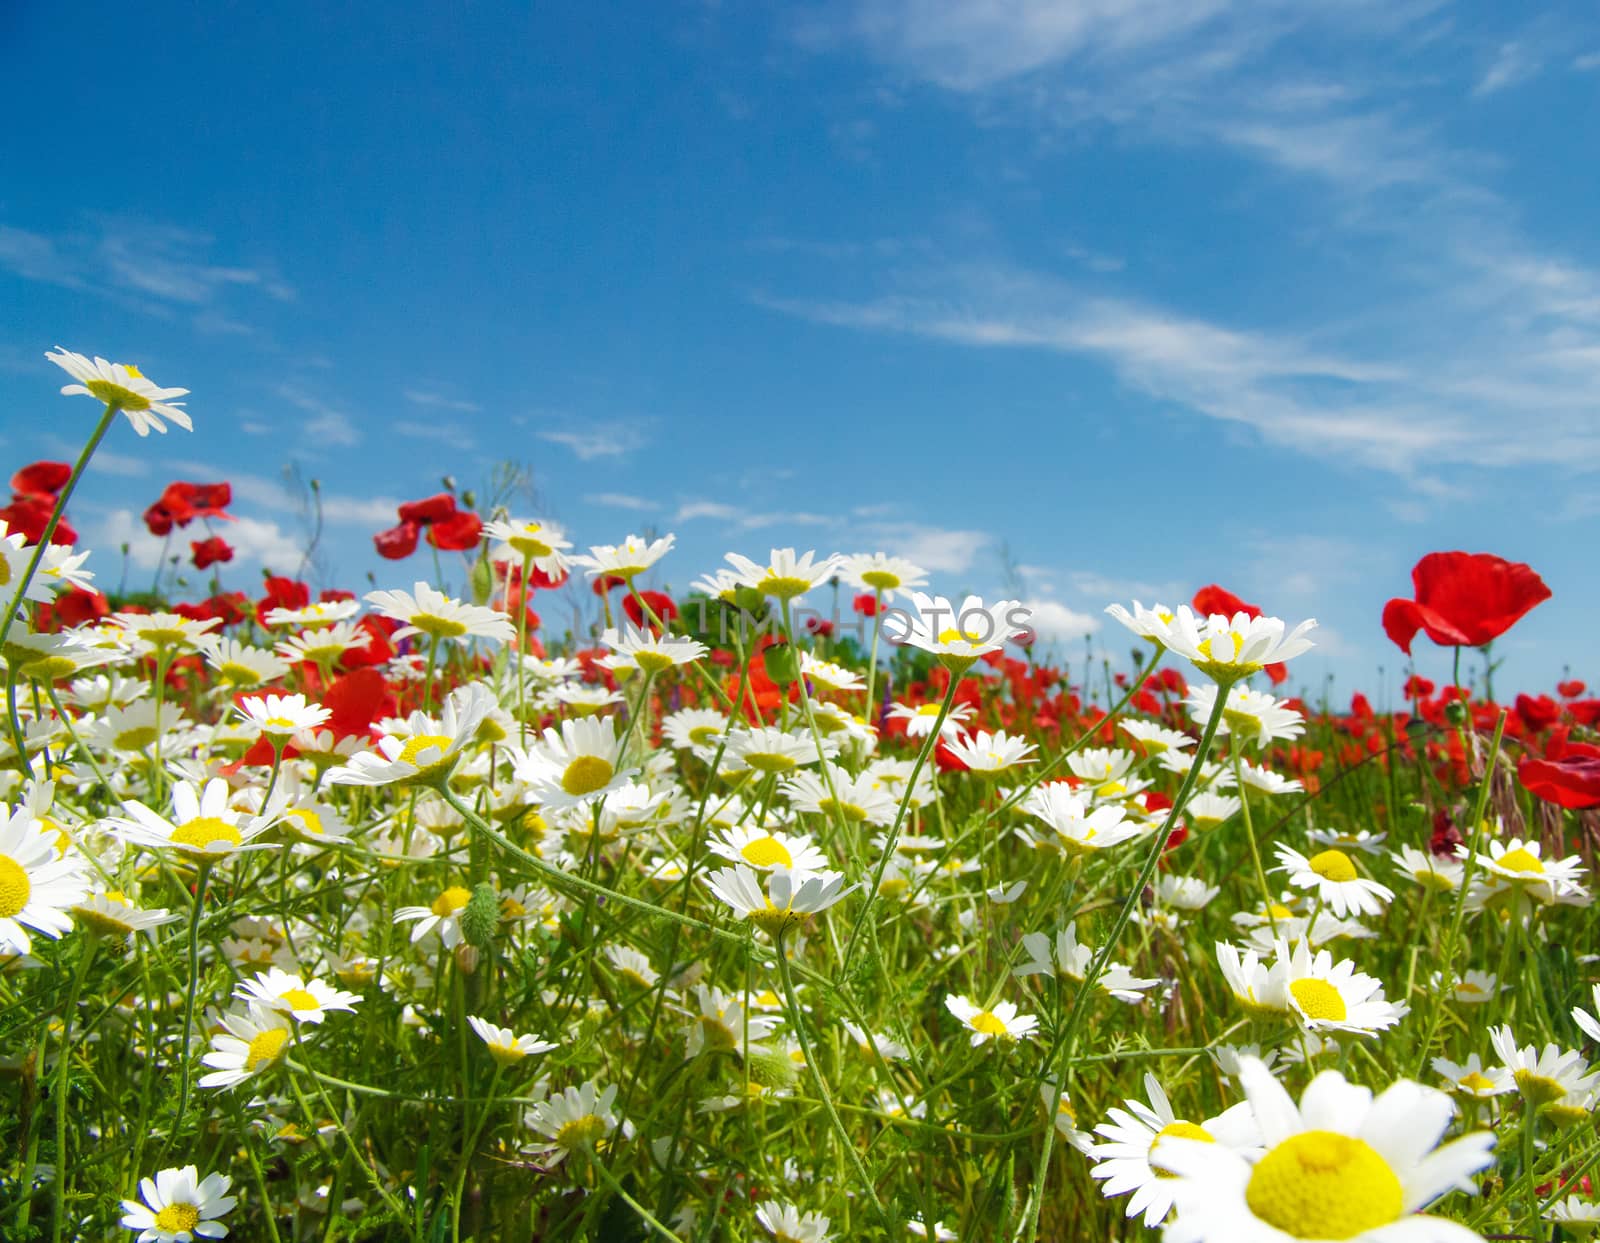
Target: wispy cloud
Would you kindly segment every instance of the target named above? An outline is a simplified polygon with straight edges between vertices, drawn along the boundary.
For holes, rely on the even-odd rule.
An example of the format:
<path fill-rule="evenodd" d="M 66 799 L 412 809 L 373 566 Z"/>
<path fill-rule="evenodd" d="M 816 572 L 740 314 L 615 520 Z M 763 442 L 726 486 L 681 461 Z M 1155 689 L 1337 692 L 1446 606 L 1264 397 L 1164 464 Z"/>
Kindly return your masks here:
<path fill-rule="evenodd" d="M 310 417 L 298 421 L 302 444 L 324 447 L 348 447 L 360 443 L 361 436 L 350 416 L 316 396 L 291 384 L 283 384 L 276 389 L 278 396 Z"/>
<path fill-rule="evenodd" d="M 659 507 L 657 503 L 646 498 L 624 493 L 606 492 L 585 495 L 584 500 L 588 503 L 602 506 L 639 512 L 655 512 Z"/>
<path fill-rule="evenodd" d="M 1536 76 L 1542 67 L 1541 62 L 1527 46 L 1517 41 L 1508 41 L 1499 47 L 1491 63 L 1473 89 L 1473 95 L 1481 97 L 1490 95 L 1520 84 Z"/>
<path fill-rule="evenodd" d="M 399 420 L 388 425 L 393 432 L 408 438 L 435 441 L 457 449 L 470 449 L 475 447 L 474 437 L 465 428 L 453 422 L 421 422 L 409 420 Z"/>
<path fill-rule="evenodd" d="M 643 427 L 636 421 L 613 421 L 609 422 L 595 422 L 539 431 L 535 434 L 542 440 L 568 448 L 581 461 L 624 457 L 644 446 L 648 439 Z"/>
<path fill-rule="evenodd" d="M 419 406 L 442 409 L 465 413 L 477 412 L 482 408 L 478 403 L 468 400 L 453 398 L 434 391 L 409 389 L 402 392 L 405 400 Z"/>

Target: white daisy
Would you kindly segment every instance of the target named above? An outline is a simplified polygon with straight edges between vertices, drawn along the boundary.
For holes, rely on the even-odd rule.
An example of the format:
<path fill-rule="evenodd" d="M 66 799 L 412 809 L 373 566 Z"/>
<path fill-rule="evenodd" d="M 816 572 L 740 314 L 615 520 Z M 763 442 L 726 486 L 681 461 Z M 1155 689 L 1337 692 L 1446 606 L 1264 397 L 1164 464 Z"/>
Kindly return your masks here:
<path fill-rule="evenodd" d="M 879 552 L 841 556 L 837 569 L 841 577 L 852 585 L 881 594 L 884 599 L 892 600 L 897 591 L 906 591 L 923 586 L 926 582 L 927 572 L 908 560 Z"/>
<path fill-rule="evenodd" d="M 1229 686 L 1218 733 L 1234 735 L 1260 748 L 1274 741 L 1299 737 L 1304 731 L 1304 715 L 1268 693 L 1255 691 L 1239 682 Z M 1186 700 L 1192 718 L 1202 725 L 1208 720 L 1215 707 L 1217 686 L 1208 684 L 1191 687 Z"/>
<path fill-rule="evenodd" d="M 886 610 L 884 630 L 892 643 L 911 645 L 933 653 L 952 672 L 965 672 L 980 656 L 1001 650 L 1006 640 L 1025 629 L 1030 613 L 1018 600 L 1003 600 L 987 605 L 977 596 L 966 596 L 958 607 L 946 598 L 913 591 L 912 598 L 918 615 L 914 618 L 898 609 Z"/>
<path fill-rule="evenodd" d="M 1281 938 L 1276 943 L 1277 963 L 1283 966 L 1283 987 L 1290 1011 L 1305 1030 L 1321 1033 L 1348 1032 L 1369 1035 L 1393 1026 L 1408 1012 L 1406 1007 L 1385 1000 L 1380 980 L 1357 971 L 1350 960 L 1335 961 L 1329 950 L 1313 951 L 1303 939 L 1292 945 Z"/>
<path fill-rule="evenodd" d="M 87 883 L 82 872 L 83 860 L 74 849 L 58 854 L 55 833 L 42 824 L 27 804 L 5 808 L 0 823 L 0 953 L 26 955 L 31 951 L 32 943 L 28 928 L 55 939 L 72 928 L 72 918 L 65 912 L 86 897 Z"/>
<path fill-rule="evenodd" d="M 455 600 L 422 581 L 415 581 L 412 593 L 401 591 L 378 591 L 367 593 L 364 599 L 383 615 L 406 623 L 390 637 L 396 641 L 417 634 L 425 634 L 435 641 L 450 639 L 463 644 L 477 636 L 499 642 L 510 642 L 515 636 L 515 630 L 505 613 Z"/>
<path fill-rule="evenodd" d="M 624 740 L 617 738 L 612 718 L 591 717 L 561 722 L 560 729 L 546 728 L 540 740 L 532 741 L 526 753 L 514 762 L 515 775 L 528 785 L 530 798 L 551 810 L 590 804 L 621 788 L 637 769 L 618 770 Z"/>
<path fill-rule="evenodd" d="M 709 651 L 704 644 L 692 639 L 671 635 L 656 636 L 627 627 L 622 630 L 607 629 L 601 637 L 601 643 L 612 650 L 611 655 L 602 658 L 596 663 L 613 671 L 636 669 L 648 674 L 660 674 L 677 666 L 690 664 L 705 657 Z"/>
<path fill-rule="evenodd" d="M 830 1218 L 814 1212 L 800 1213 L 794 1206 L 775 1200 L 766 1200 L 756 1206 L 756 1216 L 759 1223 L 777 1243 L 828 1243 L 835 1237 L 829 1232 Z"/>
<path fill-rule="evenodd" d="M 1003 730 L 992 733 L 980 729 L 975 735 L 947 741 L 945 745 L 948 752 L 966 766 L 968 770 L 978 774 L 994 774 L 1031 762 L 1029 757 L 1037 748 L 1023 738 L 1010 736 Z"/>
<path fill-rule="evenodd" d="M 797 555 L 793 548 L 771 549 L 769 561 L 763 565 L 739 554 L 729 553 L 724 556 L 734 570 L 741 584 L 780 600 L 789 600 L 803 594 L 834 576 L 836 569 L 836 558 L 832 555 L 818 561 L 813 550 Z"/>
<path fill-rule="evenodd" d="M 210 1050 L 201 1058 L 203 1065 L 214 1068 L 213 1072 L 200 1078 L 197 1085 L 202 1088 L 231 1088 L 278 1065 L 286 1054 L 293 1035 L 287 1015 L 251 1003 L 243 1011 L 233 1010 L 219 1016 L 224 1031 L 212 1036 Z"/>
<path fill-rule="evenodd" d="M 556 1049 L 558 1045 L 528 1034 L 518 1035 L 508 1028 L 497 1026 L 478 1016 L 469 1015 L 467 1020 L 472 1029 L 485 1043 L 492 1058 L 502 1067 L 509 1067 L 520 1062 L 526 1058 Z"/>
<path fill-rule="evenodd" d="M 741 863 L 737 867 L 721 869 L 706 876 L 706 883 L 716 897 L 771 936 L 776 937 L 802 924 L 809 916 L 825 911 L 855 889 L 855 884 L 846 888 L 844 875 L 836 872 L 804 873 L 777 866 L 760 875 Z"/>
<path fill-rule="evenodd" d="M 1478 1099 L 1486 1099 L 1517 1090 L 1517 1085 L 1510 1071 L 1502 1067 L 1483 1067 L 1478 1053 L 1472 1053 L 1465 1064 L 1457 1064 L 1442 1057 L 1435 1057 L 1431 1063 L 1433 1070 L 1449 1081 L 1450 1090 Z"/>
<path fill-rule="evenodd" d="M 1298 888 L 1315 892 L 1320 900 L 1336 915 L 1380 915 L 1394 895 L 1392 891 L 1376 882 L 1361 876 L 1349 855 L 1339 849 L 1326 849 L 1308 858 L 1286 845 L 1279 845 L 1275 850 L 1281 865 L 1273 870 L 1288 872 L 1290 883 Z"/>
<path fill-rule="evenodd" d="M 112 363 L 98 356 L 92 360 L 58 346 L 44 355 L 79 382 L 61 388 L 62 395 L 88 395 L 121 411 L 127 418 L 137 434 L 144 438 L 152 429 L 163 434 L 166 430 L 164 419 L 192 432 L 192 420 L 182 407 L 184 403 L 171 401 L 187 394 L 190 390 L 179 388 L 161 388 L 143 376 L 136 366 Z"/>
<path fill-rule="evenodd" d="M 736 864 L 746 864 L 758 870 L 781 867 L 808 872 L 820 872 L 827 869 L 829 859 L 804 835 L 792 835 L 781 831 L 736 825 L 712 837 L 707 844 L 711 852 Z"/>
<path fill-rule="evenodd" d="M 235 996 L 250 1004 L 285 1013 L 302 1023 L 321 1024 L 329 1010 L 353 1011 L 360 998 L 357 994 L 339 990 L 314 977 L 308 978 L 274 967 L 242 983 L 235 989 Z"/>
<path fill-rule="evenodd" d="M 573 564 L 587 567 L 588 577 L 595 578 L 603 576 L 619 578 L 630 581 L 649 569 L 673 547 L 676 538 L 671 533 L 654 541 L 647 541 L 631 533 L 621 544 L 613 546 L 592 546 L 589 555 L 579 555 L 569 558 Z"/>
<path fill-rule="evenodd" d="M 932 731 L 937 720 L 941 705 L 938 701 L 916 705 L 895 703 L 889 707 L 889 719 L 904 722 L 907 738 L 924 738 Z M 964 733 L 963 724 L 972 714 L 971 705 L 953 703 L 941 728 L 941 737 L 948 739 L 959 737 Z"/>
<path fill-rule="evenodd" d="M 620 1129 L 625 1137 L 632 1134 L 632 1126 L 618 1118 L 613 1109 L 618 1088 L 613 1083 L 601 1091 L 593 1080 L 568 1089 L 533 1106 L 523 1117 L 527 1125 L 550 1141 L 541 1150 L 553 1164 L 558 1163 L 574 1150 L 599 1149 L 609 1137 Z"/>
<path fill-rule="evenodd" d="M 1002 1042 L 1014 1042 L 1030 1036 L 1038 1026 L 1037 1016 L 1018 1013 L 1018 1007 L 1012 1002 L 999 1002 L 991 1010 L 980 1007 L 965 996 L 952 994 L 945 997 L 945 1006 L 971 1033 L 970 1045 L 977 1047 L 991 1040 Z"/>
<path fill-rule="evenodd" d="M 232 792 L 226 780 L 219 777 L 208 780 L 199 792 L 189 780 L 174 783 L 171 793 L 173 819 L 169 820 L 141 803 L 129 801 L 122 805 L 128 816 L 110 817 L 102 823 L 126 842 L 155 850 L 175 849 L 194 862 L 214 862 L 239 852 L 276 848 L 276 844 L 254 840 L 269 829 L 271 823 L 230 806 Z"/>
<path fill-rule="evenodd" d="M 335 785 L 433 785 L 446 779 L 466 748 L 476 740 L 478 729 L 498 703 L 492 691 L 481 683 L 471 683 L 452 692 L 447 698 L 437 721 L 418 711 L 404 723 L 404 733 L 387 732 L 377 742 L 377 753 L 361 752 L 327 773 L 326 782 Z"/>
<path fill-rule="evenodd" d="M 1525 1098 L 1538 1105 L 1547 1105 L 1573 1093 L 1591 1091 L 1600 1085 L 1600 1070 L 1591 1071 L 1585 1058 L 1578 1052 L 1564 1049 L 1553 1043 L 1547 1043 L 1541 1051 L 1535 1046 L 1519 1047 L 1509 1025 L 1490 1030 L 1491 1044 Z"/>
<path fill-rule="evenodd" d="M 144 1202 L 123 1199 L 121 1226 L 140 1232 L 135 1243 L 190 1243 L 196 1237 L 210 1239 L 226 1237 L 229 1228 L 218 1219 L 235 1209 L 237 1198 L 227 1194 L 231 1186 L 231 1178 L 213 1172 L 200 1180 L 196 1165 L 160 1170 L 154 1178 L 141 1178 L 139 1190 Z"/>
<path fill-rule="evenodd" d="M 487 538 L 499 542 L 516 560 L 526 560 L 552 579 L 565 574 L 569 562 L 564 553 L 572 547 L 559 528 L 539 521 L 505 519 L 486 522 L 483 529 Z"/>
<path fill-rule="evenodd" d="M 1056 844 L 1072 853 L 1087 853 L 1105 849 L 1140 836 L 1145 832 L 1142 825 L 1128 819 L 1123 808 L 1112 803 L 1090 809 L 1088 799 L 1065 782 L 1051 782 L 1033 789 L 1020 803 L 1020 810 L 1038 819 L 1054 832 Z"/>
<path fill-rule="evenodd" d="M 299 730 L 316 729 L 332 717 L 332 711 L 317 704 L 308 703 L 304 695 L 266 695 L 241 697 L 237 703 L 236 710 L 242 719 L 256 726 L 263 734 L 275 739 L 286 739 Z"/>

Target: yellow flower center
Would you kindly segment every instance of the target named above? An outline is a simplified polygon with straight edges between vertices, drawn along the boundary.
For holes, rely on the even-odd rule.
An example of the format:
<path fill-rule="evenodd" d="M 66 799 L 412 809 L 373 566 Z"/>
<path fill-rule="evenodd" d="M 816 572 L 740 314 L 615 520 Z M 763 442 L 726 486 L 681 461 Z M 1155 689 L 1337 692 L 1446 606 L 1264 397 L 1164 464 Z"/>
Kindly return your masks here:
<path fill-rule="evenodd" d="M 471 892 L 463 886 L 449 886 L 435 899 L 430 908 L 436 916 L 447 917 L 466 907 L 471 897 Z"/>
<path fill-rule="evenodd" d="M 739 853 L 754 866 L 763 868 L 777 866 L 792 867 L 792 856 L 785 846 L 774 837 L 769 836 L 748 842 Z"/>
<path fill-rule="evenodd" d="M 1289 990 L 1308 1019 L 1342 1021 L 1346 1019 L 1348 1011 L 1343 998 L 1335 987 L 1323 980 L 1312 978 L 1294 980 L 1289 986 Z"/>
<path fill-rule="evenodd" d="M 209 852 L 214 843 L 224 842 L 236 846 L 241 843 L 241 835 L 236 827 L 219 818 L 211 816 L 199 816 L 174 829 L 169 840 L 174 844 L 201 852 Z"/>
<path fill-rule="evenodd" d="M 955 628 L 948 628 L 938 633 L 937 640 L 940 644 L 965 643 L 972 645 L 982 644 L 988 640 L 975 631 L 971 632 Z"/>
<path fill-rule="evenodd" d="M 323 825 L 321 816 L 315 810 L 308 808 L 293 808 L 286 813 L 288 818 L 297 822 L 302 832 L 313 835 L 323 835 L 325 831 Z"/>
<path fill-rule="evenodd" d="M 552 546 L 538 537 L 542 530 L 541 524 L 536 523 L 524 524 L 518 534 L 514 535 L 507 543 L 516 551 L 527 558 L 551 556 L 554 552 Z"/>
<path fill-rule="evenodd" d="M 136 751 L 141 750 L 155 742 L 158 736 L 157 732 L 152 726 L 141 726 L 125 730 L 113 736 L 113 745 L 117 750 Z"/>
<path fill-rule="evenodd" d="M 289 1035 L 288 1028 L 270 1028 L 262 1031 L 251 1040 L 246 1053 L 245 1071 L 253 1072 L 263 1065 L 269 1065 L 281 1057 Z"/>
<path fill-rule="evenodd" d="M 899 587 L 902 581 L 899 576 L 887 570 L 867 570 L 860 575 L 862 583 L 881 591 L 887 591 Z"/>
<path fill-rule="evenodd" d="M 1004 1022 L 998 1018 L 990 1011 L 984 1010 L 973 1016 L 969 1025 L 976 1031 L 992 1036 L 1008 1036 L 1008 1030 Z"/>
<path fill-rule="evenodd" d="M 593 1145 L 605 1136 L 605 1123 L 599 1118 L 591 1113 L 580 1118 L 562 1125 L 558 1131 L 555 1140 L 558 1145 L 569 1150 Z"/>
<path fill-rule="evenodd" d="M 421 631 L 437 639 L 446 638 L 459 638 L 467 633 L 468 627 L 465 623 L 455 619 L 427 613 L 418 613 L 409 618 L 409 623 Z"/>
<path fill-rule="evenodd" d="M 10 918 L 22 911 L 29 901 L 31 894 L 31 881 L 25 869 L 9 856 L 0 855 L 0 918 Z"/>
<path fill-rule="evenodd" d="M 697 745 L 705 745 L 715 740 L 721 734 L 721 727 L 713 725 L 703 725 L 692 728 L 688 734 L 688 738 L 691 743 Z"/>
<path fill-rule="evenodd" d="M 580 755 L 567 764 L 561 778 L 561 787 L 569 796 L 580 797 L 602 789 L 611 781 L 615 771 L 611 762 L 603 757 L 594 755 Z"/>
<path fill-rule="evenodd" d="M 1274 903 L 1265 909 L 1270 921 L 1293 919 L 1294 914 L 1291 909 L 1279 903 Z"/>
<path fill-rule="evenodd" d="M 1308 860 L 1311 870 L 1324 879 L 1339 883 L 1344 883 L 1357 879 L 1358 873 L 1350 857 L 1338 849 L 1330 849 L 1319 853 Z"/>
<path fill-rule="evenodd" d="M 191 1232 L 201 1219 L 197 1206 L 184 1202 L 177 1202 L 162 1208 L 155 1216 L 155 1226 L 159 1229 L 170 1233 Z"/>
<path fill-rule="evenodd" d="M 639 649 L 633 655 L 634 662 L 642 672 L 653 675 L 658 675 L 672 668 L 675 662 L 672 657 L 660 651 L 652 649 Z"/>
<path fill-rule="evenodd" d="M 803 594 L 810 589 L 811 584 L 809 580 L 781 573 L 773 567 L 768 569 L 765 575 L 757 585 L 759 590 L 781 599 L 789 599 Z"/>
<path fill-rule="evenodd" d="M 775 773 L 788 771 L 796 766 L 795 760 L 789 756 L 776 753 L 747 753 L 743 758 L 747 766 L 757 771 L 765 773 Z"/>
<path fill-rule="evenodd" d="M 314 994 L 304 988 L 293 988 L 281 994 L 279 999 L 294 1011 L 315 1010 L 321 1008 Z"/>
<path fill-rule="evenodd" d="M 431 748 L 436 748 L 442 753 L 447 750 L 452 740 L 448 736 L 438 735 L 417 734 L 407 740 L 398 756 L 399 761 L 421 767 L 418 757 L 423 752 Z"/>
<path fill-rule="evenodd" d="M 1201 1125 L 1180 1120 L 1167 1125 L 1156 1134 L 1149 1147 L 1148 1160 L 1152 1171 L 1160 1177 L 1175 1177 L 1174 1172 L 1154 1159 L 1154 1154 L 1162 1139 L 1170 1137 L 1201 1142 L 1214 1143 L 1214 1138 Z"/>
<path fill-rule="evenodd" d="M 500 1066 L 510 1066 L 524 1059 L 527 1055 L 525 1051 L 514 1044 L 491 1043 L 487 1046 L 491 1056 Z"/>
<path fill-rule="evenodd" d="M 95 397 L 108 405 L 114 405 L 121 409 L 141 412 L 150 409 L 151 404 L 150 400 L 122 386 L 106 380 L 97 378 L 86 381 L 84 386 Z M 129 374 L 138 374 L 130 366 Z"/>
<path fill-rule="evenodd" d="M 290 718 L 282 716 L 273 716 L 265 719 L 261 725 L 264 732 L 276 732 L 293 733 L 297 727 L 297 722 Z"/>
<path fill-rule="evenodd" d="M 1460 1086 L 1474 1093 L 1492 1091 L 1495 1085 L 1493 1081 L 1479 1072 L 1473 1071 L 1465 1075 L 1458 1081 Z"/>
<path fill-rule="evenodd" d="M 1521 873 L 1543 874 L 1544 868 L 1542 861 L 1526 849 L 1519 847 L 1502 855 L 1496 862 L 1502 868 Z"/>
<path fill-rule="evenodd" d="M 1294 1238 L 1343 1240 L 1400 1218 L 1404 1199 L 1399 1179 L 1382 1157 L 1363 1140 L 1329 1131 L 1312 1130 L 1290 1136 L 1268 1152 L 1254 1168 L 1245 1192 L 1248 1206 L 1257 1217 Z"/>
<path fill-rule="evenodd" d="M 225 661 L 219 668 L 219 674 L 223 680 L 236 687 L 242 687 L 255 685 L 261 681 L 261 675 L 255 670 L 244 665 Z"/>
<path fill-rule="evenodd" d="M 1523 1096 L 1537 1106 L 1542 1106 L 1560 1099 L 1566 1095 L 1566 1087 L 1559 1081 L 1550 1077 L 1540 1075 L 1528 1069 L 1519 1069 L 1514 1072 L 1514 1078 Z"/>

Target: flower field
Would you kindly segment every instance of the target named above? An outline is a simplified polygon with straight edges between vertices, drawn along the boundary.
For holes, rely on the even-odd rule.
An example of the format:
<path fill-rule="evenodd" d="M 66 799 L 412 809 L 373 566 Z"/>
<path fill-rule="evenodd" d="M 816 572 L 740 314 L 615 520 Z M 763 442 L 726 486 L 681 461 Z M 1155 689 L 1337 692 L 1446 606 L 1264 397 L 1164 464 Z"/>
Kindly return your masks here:
<path fill-rule="evenodd" d="M 1183 603 L 1107 602 L 1135 657 L 1122 669 L 1052 667 L 1017 600 L 949 599 L 920 567 L 887 552 L 729 554 L 723 567 L 674 565 L 672 535 L 599 544 L 447 491 L 403 506 L 375 550 L 396 563 L 432 549 L 380 591 L 320 590 L 285 574 L 226 591 L 228 484 L 172 482 L 143 519 L 212 581 L 209 593 L 105 595 L 103 553 L 75 547 L 68 504 L 103 437 L 189 429 L 183 389 L 160 388 L 134 368 L 60 351 L 49 355 L 102 410 L 78 463 L 16 463 L 0 541 L 7 718 L 0 743 L 0 1032 L 0 1238 L 178 1240 L 1061 1240 L 1164 1237 L 1176 1243 L 1585 1237 L 1595 1230 L 1600 1021 L 1593 869 L 1600 830 L 1600 703 L 1579 680 L 1503 701 L 1459 670 L 1551 594 L 1534 569 L 1483 553 L 1431 553 L 1373 623 L 1405 654 L 1423 641 L 1455 650 L 1455 685 L 1410 678 L 1397 705 L 1311 706 L 1291 692 L 1318 630 L 1207 585 Z M 556 634 L 535 609 L 594 617 L 593 632 Z"/>

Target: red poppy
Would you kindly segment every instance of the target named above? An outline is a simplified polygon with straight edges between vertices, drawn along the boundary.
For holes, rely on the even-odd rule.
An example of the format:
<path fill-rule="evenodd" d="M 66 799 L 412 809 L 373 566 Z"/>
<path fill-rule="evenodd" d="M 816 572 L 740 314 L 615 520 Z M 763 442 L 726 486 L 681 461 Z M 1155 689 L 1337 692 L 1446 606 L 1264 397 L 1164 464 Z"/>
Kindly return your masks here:
<path fill-rule="evenodd" d="M 54 601 L 55 614 L 64 626 L 76 626 L 108 616 L 111 610 L 107 597 L 100 592 L 74 587 L 58 594 Z"/>
<path fill-rule="evenodd" d="M 862 616 L 869 617 L 876 616 L 880 609 L 879 603 L 875 594 L 865 593 L 854 596 L 852 602 L 853 611 Z"/>
<path fill-rule="evenodd" d="M 285 577 L 267 575 L 264 579 L 265 595 L 256 603 L 256 615 L 258 623 L 265 626 L 267 613 L 276 608 L 299 609 L 309 605 L 309 589 L 305 583 Z"/>
<path fill-rule="evenodd" d="M 1515 711 L 1529 733 L 1537 733 L 1554 724 L 1561 717 L 1561 708 L 1554 699 L 1546 695 L 1531 697 L 1525 694 L 1518 694 L 1515 703 Z"/>
<path fill-rule="evenodd" d="M 804 629 L 809 635 L 826 638 L 832 635 L 834 627 L 832 622 L 819 616 L 809 616 L 804 623 Z"/>
<path fill-rule="evenodd" d="M 1192 599 L 1191 606 L 1196 612 L 1204 615 L 1221 614 L 1229 617 L 1242 612 L 1253 618 L 1261 617 L 1262 613 L 1261 607 L 1242 601 L 1239 597 L 1215 584 L 1211 584 L 1198 590 Z"/>
<path fill-rule="evenodd" d="M 1407 699 L 1422 699 L 1431 696 L 1435 689 L 1435 684 L 1430 680 L 1413 674 L 1405 684 L 1403 692 Z"/>
<path fill-rule="evenodd" d="M 1551 746 L 1545 758 L 1526 757 L 1518 765 L 1518 776 L 1524 786 L 1537 797 L 1568 809 L 1586 809 L 1600 807 L 1600 746 L 1580 743 L 1558 742 Z"/>
<path fill-rule="evenodd" d="M 592 584 L 592 591 L 598 596 L 607 595 L 615 588 L 625 586 L 629 580 L 621 576 L 606 574 L 598 575 Z"/>
<path fill-rule="evenodd" d="M 380 556 L 392 560 L 400 560 L 412 555 L 416 550 L 420 529 L 418 522 L 407 520 L 400 523 L 394 527 L 378 533 L 373 537 L 376 550 Z"/>
<path fill-rule="evenodd" d="M 679 614 L 678 608 L 670 596 L 665 593 L 656 591 L 642 591 L 638 594 L 655 618 L 663 622 L 669 622 L 677 618 Z M 637 598 L 631 593 L 622 599 L 623 611 L 636 627 L 644 628 L 646 624 L 646 615 Z M 650 622 L 650 628 L 655 630 L 655 622 Z"/>
<path fill-rule="evenodd" d="M 10 485 L 14 493 L 46 496 L 53 499 L 71 477 L 72 467 L 66 462 L 39 461 L 22 468 L 11 477 Z"/>
<path fill-rule="evenodd" d="M 14 495 L 11 504 L 0 510 L 0 521 L 5 522 L 10 532 L 22 534 L 28 543 L 37 543 L 41 538 L 55 507 L 55 498 L 34 494 L 20 493 Z M 77 532 L 63 516 L 51 536 L 51 544 L 71 544 L 77 541 Z"/>
<path fill-rule="evenodd" d="M 174 481 L 168 485 L 152 508 L 158 507 L 166 512 L 172 522 L 182 528 L 198 517 L 211 517 L 233 520 L 224 510 L 231 501 L 231 483 L 204 484 L 181 481 Z M 154 532 L 165 535 L 166 531 Z"/>
<path fill-rule="evenodd" d="M 318 598 L 320 602 L 329 602 L 352 601 L 356 599 L 355 592 L 341 589 L 328 588 L 321 591 Z"/>
<path fill-rule="evenodd" d="M 233 559 L 234 549 L 221 538 L 213 536 L 203 541 L 191 541 L 193 563 L 196 569 L 203 570 L 217 563 L 226 563 Z"/>
<path fill-rule="evenodd" d="M 1444 646 L 1482 646 L 1505 632 L 1530 610 L 1552 594 L 1539 575 L 1526 564 L 1509 562 L 1495 555 L 1453 551 L 1427 554 L 1412 570 L 1416 599 L 1394 598 L 1385 605 L 1381 621 L 1388 636 L 1408 655 L 1416 632 L 1424 630 L 1435 643 Z"/>
<path fill-rule="evenodd" d="M 1572 699 L 1580 697 L 1584 694 L 1587 688 L 1585 683 L 1580 680 L 1569 680 L 1558 683 L 1556 689 L 1563 698 Z"/>
<path fill-rule="evenodd" d="M 404 503 L 398 507 L 398 516 L 402 523 L 414 523 L 418 525 L 429 525 L 449 518 L 457 512 L 456 501 L 450 493 L 440 493 L 420 500 Z"/>
<path fill-rule="evenodd" d="M 212 596 L 206 603 L 210 610 L 210 615 L 221 618 L 225 626 L 231 626 L 243 621 L 250 615 L 251 601 L 244 593 L 235 591 Z"/>
<path fill-rule="evenodd" d="M 478 515 L 469 511 L 457 511 L 433 522 L 429 527 L 428 540 L 432 546 L 445 551 L 468 551 L 477 546 L 481 537 L 483 524 Z"/>
<path fill-rule="evenodd" d="M 164 537 L 171 533 L 175 525 L 183 525 L 179 521 L 179 515 L 175 515 L 167 506 L 158 501 L 147 508 L 142 515 L 142 519 L 148 530 L 153 536 Z"/>

